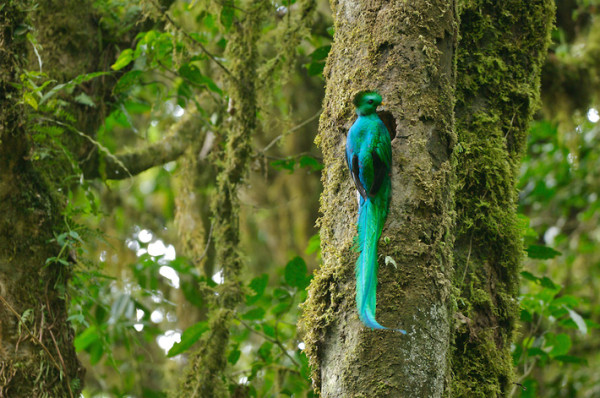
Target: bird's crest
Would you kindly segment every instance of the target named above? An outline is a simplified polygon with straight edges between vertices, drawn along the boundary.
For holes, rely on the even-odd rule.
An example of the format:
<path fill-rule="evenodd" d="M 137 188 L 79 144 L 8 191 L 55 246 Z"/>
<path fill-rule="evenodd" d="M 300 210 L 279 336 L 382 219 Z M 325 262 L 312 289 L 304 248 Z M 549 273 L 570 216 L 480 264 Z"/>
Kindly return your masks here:
<path fill-rule="evenodd" d="M 375 113 L 376 109 L 382 102 L 382 98 L 380 94 L 374 91 L 361 91 L 355 95 L 353 102 L 356 108 L 357 115 L 367 115 Z"/>

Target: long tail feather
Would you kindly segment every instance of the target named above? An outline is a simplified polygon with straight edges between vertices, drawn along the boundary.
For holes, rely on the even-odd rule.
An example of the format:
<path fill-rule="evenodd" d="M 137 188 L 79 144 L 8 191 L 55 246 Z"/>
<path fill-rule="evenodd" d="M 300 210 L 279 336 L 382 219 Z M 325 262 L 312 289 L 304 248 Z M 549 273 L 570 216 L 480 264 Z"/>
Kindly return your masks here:
<path fill-rule="evenodd" d="M 368 327 L 375 329 L 389 329 L 377 323 L 375 315 L 376 309 L 377 263 L 377 245 L 387 214 L 387 200 L 381 200 L 381 198 L 368 198 L 360 205 L 358 220 L 358 241 L 361 252 L 356 265 L 356 278 L 357 282 L 356 293 L 356 299 L 359 316 L 362 322 Z M 395 329 L 405 334 L 405 330 Z"/>

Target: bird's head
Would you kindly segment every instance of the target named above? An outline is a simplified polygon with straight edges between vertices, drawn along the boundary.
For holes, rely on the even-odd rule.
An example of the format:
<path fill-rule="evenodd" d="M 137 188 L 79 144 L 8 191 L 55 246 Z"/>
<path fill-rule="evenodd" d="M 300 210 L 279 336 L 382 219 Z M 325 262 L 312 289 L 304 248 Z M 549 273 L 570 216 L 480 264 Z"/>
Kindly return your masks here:
<path fill-rule="evenodd" d="M 357 94 L 354 98 L 353 102 L 356 108 L 356 113 L 360 116 L 364 116 L 375 113 L 378 106 L 382 103 L 382 99 L 381 95 L 374 91 L 362 91 Z"/>

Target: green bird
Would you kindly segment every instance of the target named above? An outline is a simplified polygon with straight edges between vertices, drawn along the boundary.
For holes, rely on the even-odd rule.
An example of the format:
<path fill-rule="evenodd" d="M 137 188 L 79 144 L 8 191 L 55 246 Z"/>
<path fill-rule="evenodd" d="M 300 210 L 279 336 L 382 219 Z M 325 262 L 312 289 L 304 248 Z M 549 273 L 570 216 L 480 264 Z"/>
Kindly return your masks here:
<path fill-rule="evenodd" d="M 376 310 L 377 262 L 377 243 L 380 237 L 388 212 L 389 200 L 391 189 L 391 143 L 390 136 L 386 127 L 375 111 L 382 102 L 382 97 L 375 91 L 365 91 L 357 94 L 353 100 L 358 117 L 348 132 L 346 144 L 346 160 L 357 191 L 359 209 L 357 225 L 358 229 L 358 246 L 360 254 L 356 264 L 356 300 L 359 317 L 366 326 L 375 329 L 387 329 L 376 321 L 375 314 Z M 405 330 L 395 329 L 405 334 Z"/>

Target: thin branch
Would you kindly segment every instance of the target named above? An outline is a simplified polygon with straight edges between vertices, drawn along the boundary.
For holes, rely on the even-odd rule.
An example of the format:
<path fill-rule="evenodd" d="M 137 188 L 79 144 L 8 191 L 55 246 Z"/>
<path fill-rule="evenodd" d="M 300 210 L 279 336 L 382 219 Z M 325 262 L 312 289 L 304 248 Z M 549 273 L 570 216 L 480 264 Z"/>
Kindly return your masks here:
<path fill-rule="evenodd" d="M 281 134 L 274 139 L 266 146 L 265 146 L 261 152 L 263 153 L 269 150 L 273 145 L 286 136 L 303 127 L 314 120 L 318 117 L 319 117 L 323 109 L 319 109 L 319 111 L 309 118 L 289 130 L 288 131 Z"/>
<path fill-rule="evenodd" d="M 203 253 L 196 261 L 198 263 L 203 259 L 205 258 L 208 252 L 210 245 L 213 229 L 213 224 L 211 221 L 211 223 L 207 240 L 204 252 Z"/>
<path fill-rule="evenodd" d="M 54 335 L 51 329 L 48 329 L 49 332 L 55 346 L 58 355 L 64 370 L 64 373 L 66 378 L 66 382 L 69 392 L 71 398 L 74 398 L 73 393 L 71 389 L 70 383 L 70 379 L 68 375 L 65 363 Z"/>
<path fill-rule="evenodd" d="M 473 234 L 471 234 L 469 245 L 469 249 L 467 257 L 464 272 L 461 281 L 460 286 L 462 287 L 463 284 L 467 273 L 469 268 L 469 264 L 472 248 L 472 246 Z"/>
<path fill-rule="evenodd" d="M 102 144 L 83 132 L 70 125 L 57 120 L 44 117 L 40 117 L 40 119 L 45 121 L 59 125 L 65 127 L 69 130 L 81 136 L 89 141 L 107 155 L 107 159 L 111 159 L 119 166 L 121 170 L 125 171 L 130 178 L 132 175 L 127 168 L 123 162 L 110 152 L 110 150 L 104 146 Z"/>
<path fill-rule="evenodd" d="M 28 327 L 25 323 L 22 318 L 10 304 L 6 300 L 3 296 L 0 295 L 0 299 L 9 310 L 14 314 L 25 329 L 32 338 L 32 339 L 38 343 L 47 354 L 51 360 L 53 364 L 59 372 L 63 372 L 63 370 L 53 356 L 49 350 L 43 343 L 42 341 L 38 339 Z M 65 371 L 66 374 L 66 368 Z"/>
<path fill-rule="evenodd" d="M 276 339 L 274 339 L 261 332 L 254 329 L 248 324 L 239 318 L 235 318 L 245 327 L 249 330 L 259 335 L 265 339 L 266 340 L 272 343 L 277 345 L 282 351 L 292 362 L 296 366 L 300 367 L 301 365 L 288 353 L 286 349 L 280 341 Z"/>
<path fill-rule="evenodd" d="M 115 155 L 111 153 L 102 160 L 104 161 L 101 174 L 100 160 L 98 156 L 94 156 L 91 161 L 82 166 L 85 178 L 90 179 L 101 177 L 114 180 L 120 180 L 128 178 L 138 174 L 153 167 L 165 164 L 180 157 L 188 147 L 187 141 L 193 133 L 204 134 L 204 129 L 194 129 L 196 120 L 193 116 L 195 113 L 194 107 L 188 106 L 182 118 L 172 126 L 168 134 L 161 141 L 149 145 L 136 151 L 128 152 Z M 195 137 L 192 139 L 202 139 L 202 137 Z"/>
<path fill-rule="evenodd" d="M 170 23 L 177 29 L 189 40 L 193 43 L 199 46 L 202 52 L 206 55 L 214 62 L 230 77 L 235 80 L 233 76 L 229 70 L 210 52 L 206 48 L 202 43 L 196 40 L 171 18 L 169 14 L 159 5 L 152 1 L 152 3 L 157 9 L 164 17 Z"/>

